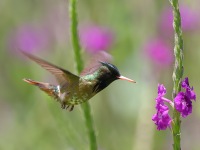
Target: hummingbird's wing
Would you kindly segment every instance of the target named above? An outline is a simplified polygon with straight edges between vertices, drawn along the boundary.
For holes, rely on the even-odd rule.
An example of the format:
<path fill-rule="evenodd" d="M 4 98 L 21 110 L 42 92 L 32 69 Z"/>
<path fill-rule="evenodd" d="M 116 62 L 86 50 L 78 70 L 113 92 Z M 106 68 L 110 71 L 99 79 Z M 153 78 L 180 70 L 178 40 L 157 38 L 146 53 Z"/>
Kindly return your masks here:
<path fill-rule="evenodd" d="M 81 72 L 80 76 L 83 76 L 91 74 L 95 72 L 102 64 L 99 62 L 111 62 L 112 58 L 112 56 L 106 52 L 104 51 L 102 51 L 98 53 L 95 55 L 91 57 L 94 57 L 90 60 L 88 65 L 86 65 L 85 69 Z"/>
<path fill-rule="evenodd" d="M 66 84 L 70 85 L 70 83 L 74 82 L 79 81 L 79 77 L 75 75 L 70 72 L 59 67 L 48 62 L 37 57 L 25 52 L 21 52 L 29 58 L 37 63 L 42 67 L 47 70 L 54 75 L 59 83 L 60 84 L 62 85 L 68 83 Z"/>

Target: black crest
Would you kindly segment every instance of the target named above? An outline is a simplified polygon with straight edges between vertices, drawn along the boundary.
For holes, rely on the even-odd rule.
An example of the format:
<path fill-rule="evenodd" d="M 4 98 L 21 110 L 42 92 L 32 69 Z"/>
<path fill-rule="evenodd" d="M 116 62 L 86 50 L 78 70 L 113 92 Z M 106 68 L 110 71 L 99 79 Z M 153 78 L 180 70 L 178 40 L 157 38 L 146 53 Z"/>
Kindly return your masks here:
<path fill-rule="evenodd" d="M 105 62 L 101 62 L 100 60 L 100 62 L 102 65 L 107 67 L 110 71 L 114 78 L 115 76 L 116 78 L 120 76 L 120 74 L 118 68 L 114 65 L 110 63 Z"/>

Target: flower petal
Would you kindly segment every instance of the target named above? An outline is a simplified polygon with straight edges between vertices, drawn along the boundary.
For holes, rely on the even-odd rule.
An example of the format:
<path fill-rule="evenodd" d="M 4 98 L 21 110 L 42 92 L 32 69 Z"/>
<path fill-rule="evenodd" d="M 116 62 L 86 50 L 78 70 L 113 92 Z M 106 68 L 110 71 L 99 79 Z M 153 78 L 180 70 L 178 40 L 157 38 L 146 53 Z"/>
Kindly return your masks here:
<path fill-rule="evenodd" d="M 166 93 L 166 89 L 163 84 L 158 84 L 158 95 L 160 96 L 164 96 Z"/>
<path fill-rule="evenodd" d="M 179 92 L 175 98 L 174 101 L 175 106 L 176 110 L 180 112 L 182 116 L 182 117 L 186 117 L 190 114 L 192 113 L 192 102 L 190 98 L 186 95 L 187 94 L 183 92 Z"/>

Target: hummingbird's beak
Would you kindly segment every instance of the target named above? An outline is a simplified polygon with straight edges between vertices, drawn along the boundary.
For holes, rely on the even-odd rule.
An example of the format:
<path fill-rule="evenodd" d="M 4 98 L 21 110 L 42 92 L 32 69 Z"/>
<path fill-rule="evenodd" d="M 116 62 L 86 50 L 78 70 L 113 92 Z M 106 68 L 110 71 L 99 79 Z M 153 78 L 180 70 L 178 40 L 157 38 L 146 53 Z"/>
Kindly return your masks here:
<path fill-rule="evenodd" d="M 133 80 L 123 76 L 119 76 L 118 79 L 124 80 L 135 83 L 137 82 Z"/>

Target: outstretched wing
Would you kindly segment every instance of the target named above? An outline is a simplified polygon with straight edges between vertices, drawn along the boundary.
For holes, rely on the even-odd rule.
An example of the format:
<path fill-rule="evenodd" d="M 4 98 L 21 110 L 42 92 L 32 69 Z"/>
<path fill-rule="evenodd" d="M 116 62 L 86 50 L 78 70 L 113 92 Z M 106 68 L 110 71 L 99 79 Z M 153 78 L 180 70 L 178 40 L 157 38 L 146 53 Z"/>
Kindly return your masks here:
<path fill-rule="evenodd" d="M 90 60 L 92 61 L 89 61 L 89 64 L 85 65 L 88 67 L 85 67 L 85 68 L 81 73 L 80 75 L 83 76 L 91 74 L 95 72 L 102 64 L 99 62 L 111 62 L 112 58 L 112 56 L 106 52 L 104 51 L 102 51 L 100 52 L 93 56 L 94 57 Z"/>
<path fill-rule="evenodd" d="M 37 63 L 42 67 L 47 70 L 54 75 L 59 83 L 60 84 L 65 84 L 67 82 L 70 86 L 70 83 L 75 82 L 79 80 L 79 77 L 75 75 L 70 72 L 59 67 L 48 62 L 37 57 L 25 52 L 22 52 L 23 54 L 29 58 Z"/>

